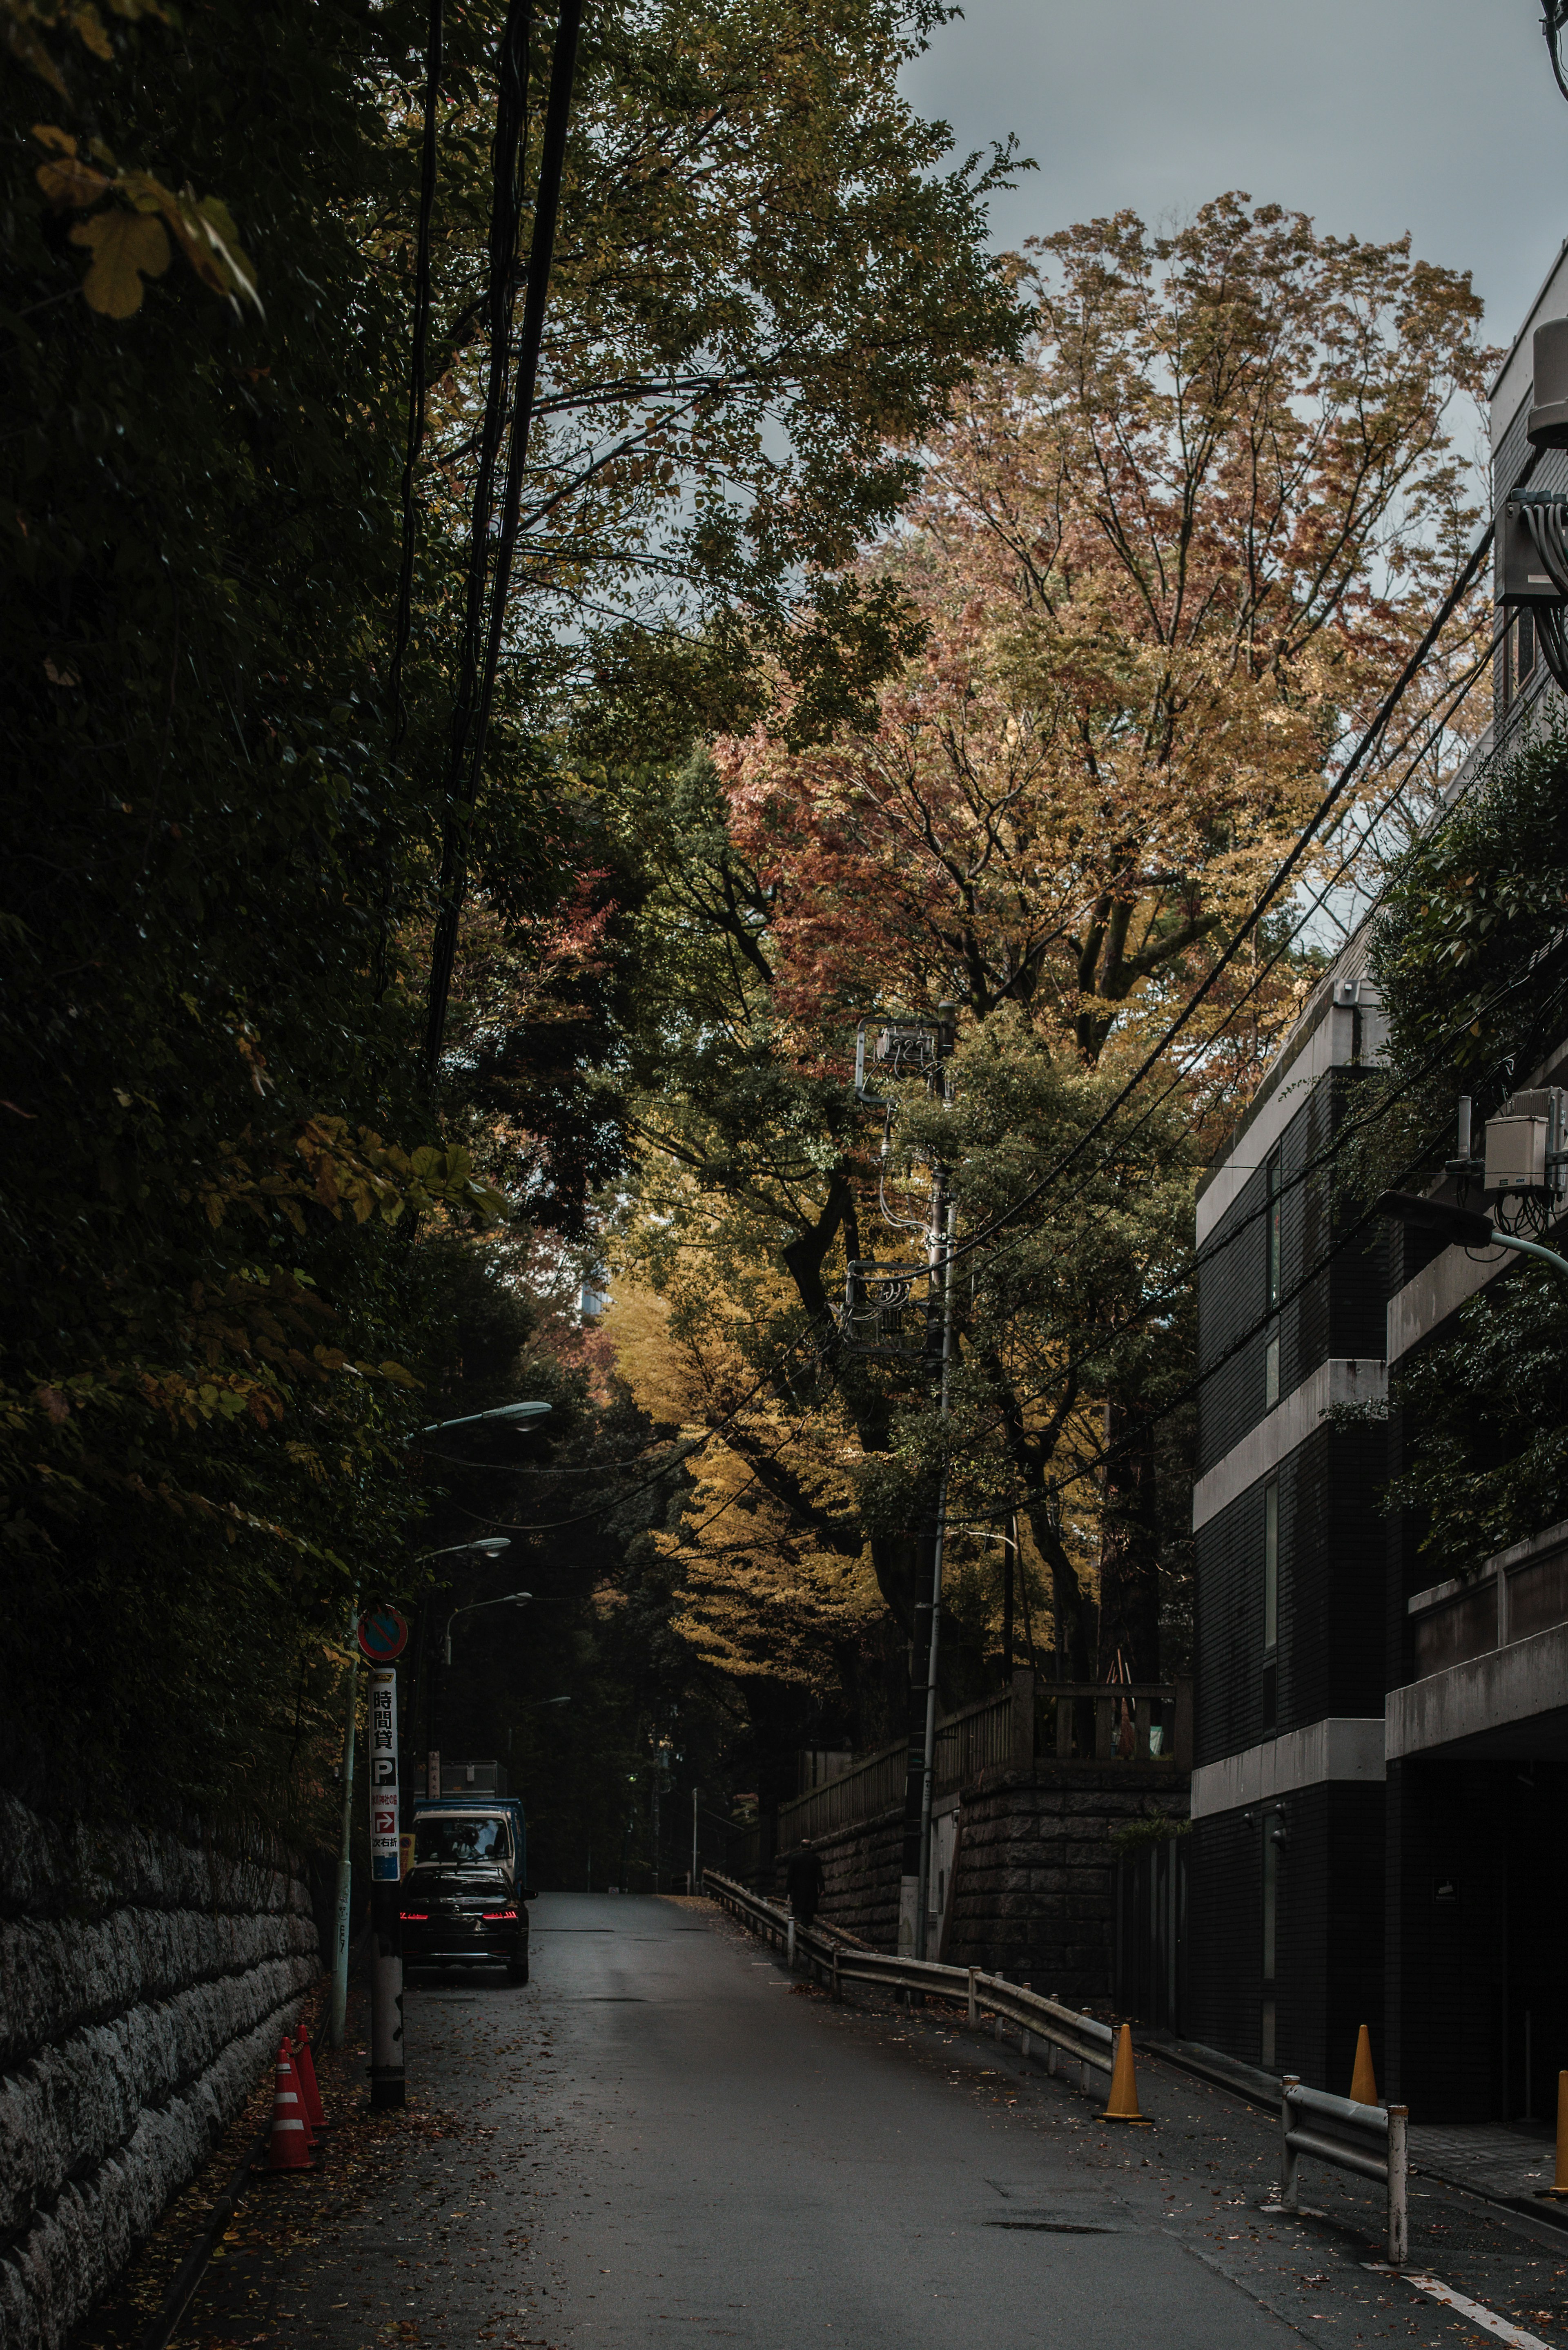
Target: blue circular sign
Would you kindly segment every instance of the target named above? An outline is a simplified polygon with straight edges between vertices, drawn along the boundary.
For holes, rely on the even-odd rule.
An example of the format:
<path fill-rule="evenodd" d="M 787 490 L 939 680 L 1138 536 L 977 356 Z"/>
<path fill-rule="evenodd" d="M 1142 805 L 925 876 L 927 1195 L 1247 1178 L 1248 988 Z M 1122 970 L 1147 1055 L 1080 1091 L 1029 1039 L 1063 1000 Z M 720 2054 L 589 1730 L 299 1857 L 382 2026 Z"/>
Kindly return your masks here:
<path fill-rule="evenodd" d="M 386 1665 L 393 1661 L 407 1646 L 408 1624 L 397 1609 L 386 1608 L 362 1614 L 358 1620 L 358 1639 L 362 1653 L 372 1664 Z"/>

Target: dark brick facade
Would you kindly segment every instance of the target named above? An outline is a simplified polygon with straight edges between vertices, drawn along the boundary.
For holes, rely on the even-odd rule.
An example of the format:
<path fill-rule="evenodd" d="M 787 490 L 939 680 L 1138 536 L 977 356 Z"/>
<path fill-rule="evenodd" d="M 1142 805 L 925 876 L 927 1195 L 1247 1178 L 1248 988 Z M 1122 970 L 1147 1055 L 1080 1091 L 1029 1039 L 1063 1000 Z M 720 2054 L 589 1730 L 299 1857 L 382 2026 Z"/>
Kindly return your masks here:
<path fill-rule="evenodd" d="M 1211 1764 L 1331 1717 L 1378 1717 L 1385 1707 L 1386 1532 L 1378 1498 L 1387 1472 L 1386 1425 L 1319 1420 L 1302 1441 L 1197 1531 L 1195 1601 L 1196 1762 Z M 1347 2085 L 1357 2025 L 1382 2026 L 1383 1800 L 1379 1785 L 1334 1783 L 1300 1789 L 1242 1817 L 1240 1810 L 1199 1819 L 1187 1848 L 1189 1907 L 1182 2030 L 1255 2064 L 1265 2061 L 1264 2000 L 1272 1991 L 1275 2065 L 1327 2086 Z M 1284 1401 L 1329 1359 L 1378 1362 L 1384 1354 L 1386 1246 L 1380 1233 L 1335 1249 L 1334 1216 L 1347 1218 L 1324 1171 L 1307 1172 L 1358 1097 L 1362 1076 L 1352 1061 L 1307 1084 L 1288 1066 L 1276 1082 L 1298 1088 L 1299 1106 L 1270 1150 L 1255 1112 L 1248 1126 L 1257 1166 L 1210 1235 L 1199 1284 L 1199 1350 L 1208 1378 L 1200 1402 L 1201 1468 L 1218 1463 L 1267 1416 L 1264 1328 L 1237 1344 L 1268 1313 L 1268 1165 L 1276 1157 L 1280 1203 L 1279 1401 Z M 1278 1485 L 1277 1638 L 1266 1651 L 1264 1617 L 1265 1493 Z M 1274 1976 L 1264 1985 L 1264 1838 L 1277 1834 Z M 1340 1048 L 1359 1049 L 1358 1014 L 1324 1003 L 1322 1017 L 1341 1020 Z M 1303 1031 L 1293 1068 L 1303 1070 L 1312 1030 Z"/>
<path fill-rule="evenodd" d="M 1386 1475 L 1385 1428 L 1379 1423 L 1343 1428 L 1324 1423 L 1280 1464 L 1279 1611 L 1274 1720 L 1266 1721 L 1263 1702 L 1263 1480 L 1252 1485 L 1199 1531 L 1195 1624 L 1198 1700 L 1195 1742 L 1197 1762 L 1210 1762 L 1329 1715 L 1370 1716 L 1383 1712 L 1384 1566 L 1385 1531 L 1378 1497 Z"/>

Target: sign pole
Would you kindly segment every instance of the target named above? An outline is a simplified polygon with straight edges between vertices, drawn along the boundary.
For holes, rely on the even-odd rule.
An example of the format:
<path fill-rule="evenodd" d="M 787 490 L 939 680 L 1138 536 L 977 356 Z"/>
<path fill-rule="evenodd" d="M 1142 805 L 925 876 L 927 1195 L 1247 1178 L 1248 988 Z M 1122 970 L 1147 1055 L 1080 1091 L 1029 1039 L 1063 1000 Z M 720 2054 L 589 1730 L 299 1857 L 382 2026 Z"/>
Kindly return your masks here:
<path fill-rule="evenodd" d="M 354 1752 L 358 1690 L 358 1669 L 351 1655 L 345 1674 L 345 1718 L 341 1761 L 341 1809 L 339 1851 L 337 1866 L 329 2029 L 330 2046 L 340 2050 L 345 2040 L 352 1898 L 351 1832 Z"/>
<path fill-rule="evenodd" d="M 405 2096 L 402 1966 L 399 1917 L 400 1863 L 395 1669 L 389 1666 L 372 1670 L 369 1680 L 369 1767 L 372 1925 L 374 1933 L 371 1978 L 370 2101 L 372 2110 L 402 2107 Z"/>

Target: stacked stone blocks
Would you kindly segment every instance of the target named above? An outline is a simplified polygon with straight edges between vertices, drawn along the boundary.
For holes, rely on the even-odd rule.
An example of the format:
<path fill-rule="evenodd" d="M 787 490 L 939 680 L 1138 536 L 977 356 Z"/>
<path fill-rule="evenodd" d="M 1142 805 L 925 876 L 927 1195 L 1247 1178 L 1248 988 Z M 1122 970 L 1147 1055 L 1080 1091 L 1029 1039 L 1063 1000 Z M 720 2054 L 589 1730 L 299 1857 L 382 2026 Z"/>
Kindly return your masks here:
<path fill-rule="evenodd" d="M 319 1968 L 307 1888 L 280 1853 L 226 1854 L 183 1836 L 133 1828 L 110 1832 L 44 1820 L 10 1797 L 0 1798 L 0 2350 L 57 2350 L 118 2275 L 171 2198 L 189 2180 L 254 2086 Z"/>
<path fill-rule="evenodd" d="M 1114 1997 L 1116 1851 L 1110 1840 L 1116 1829 L 1160 1814 L 1178 1820 L 1188 1815 L 1189 1773 L 1168 1762 L 1063 1762 L 1044 1759 L 988 1769 L 961 1792 L 961 1837 L 943 1957 L 948 1963 L 1002 1972 L 1080 2008 L 1109 2006 Z M 901 1808 L 819 1839 L 826 1880 L 821 1917 L 883 1950 L 896 1948 L 903 1826 Z M 779 1855 L 768 1889 L 781 1896 L 788 1854 Z"/>

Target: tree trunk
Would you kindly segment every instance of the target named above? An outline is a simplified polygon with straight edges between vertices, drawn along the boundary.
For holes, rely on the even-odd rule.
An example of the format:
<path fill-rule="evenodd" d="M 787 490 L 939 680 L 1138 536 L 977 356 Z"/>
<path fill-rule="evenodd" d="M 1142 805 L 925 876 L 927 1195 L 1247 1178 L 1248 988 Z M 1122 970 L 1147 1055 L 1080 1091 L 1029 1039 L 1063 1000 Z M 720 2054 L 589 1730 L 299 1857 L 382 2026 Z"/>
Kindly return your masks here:
<path fill-rule="evenodd" d="M 1049 1516 L 1048 1504 L 1040 1503 L 1027 1511 L 1028 1522 L 1036 1548 L 1051 1570 L 1056 1649 L 1066 1669 L 1062 1678 L 1084 1682 L 1092 1678 L 1092 1602 L 1080 1583 L 1075 1569 Z"/>
<path fill-rule="evenodd" d="M 1107 1672 L 1119 1651 L 1130 1679 L 1149 1684 L 1159 1676 L 1159 1535 L 1153 1424 L 1115 1397 L 1106 1406 L 1105 1436 L 1107 1451 L 1101 1552 L 1099 1652 L 1101 1672 Z"/>

